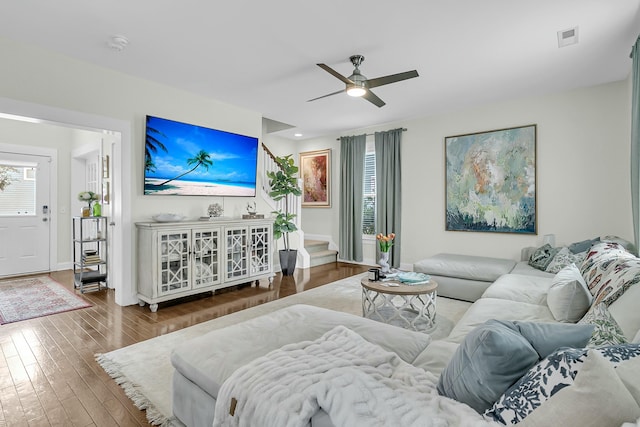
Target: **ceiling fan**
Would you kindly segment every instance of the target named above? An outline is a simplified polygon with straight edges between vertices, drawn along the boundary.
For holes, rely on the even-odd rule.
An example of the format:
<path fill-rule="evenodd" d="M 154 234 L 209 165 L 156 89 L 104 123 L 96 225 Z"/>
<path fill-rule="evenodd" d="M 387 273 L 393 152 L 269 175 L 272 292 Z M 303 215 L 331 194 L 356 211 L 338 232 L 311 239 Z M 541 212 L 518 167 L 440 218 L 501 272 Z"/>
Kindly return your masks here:
<path fill-rule="evenodd" d="M 365 58 L 361 55 L 354 55 L 349 58 L 355 68 L 351 76 L 345 77 L 325 64 L 316 64 L 320 67 L 346 84 L 345 89 L 309 100 L 307 102 L 313 101 L 341 93 L 346 91 L 351 96 L 358 97 L 362 97 L 379 107 L 383 107 L 385 103 L 369 89 L 420 76 L 416 70 L 370 79 L 361 74 L 359 67 Z"/>

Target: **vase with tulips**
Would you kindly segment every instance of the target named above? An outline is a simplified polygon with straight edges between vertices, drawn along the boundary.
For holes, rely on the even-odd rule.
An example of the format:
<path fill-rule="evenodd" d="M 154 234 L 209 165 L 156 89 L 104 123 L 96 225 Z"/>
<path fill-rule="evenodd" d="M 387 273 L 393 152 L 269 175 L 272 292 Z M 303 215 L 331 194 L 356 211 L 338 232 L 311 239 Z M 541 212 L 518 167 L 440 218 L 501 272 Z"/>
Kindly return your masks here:
<path fill-rule="evenodd" d="M 389 256 L 389 251 L 393 245 L 393 241 L 395 238 L 394 232 L 387 235 L 380 233 L 376 236 L 380 251 L 380 258 L 378 263 L 381 267 L 381 273 L 390 273 Z"/>

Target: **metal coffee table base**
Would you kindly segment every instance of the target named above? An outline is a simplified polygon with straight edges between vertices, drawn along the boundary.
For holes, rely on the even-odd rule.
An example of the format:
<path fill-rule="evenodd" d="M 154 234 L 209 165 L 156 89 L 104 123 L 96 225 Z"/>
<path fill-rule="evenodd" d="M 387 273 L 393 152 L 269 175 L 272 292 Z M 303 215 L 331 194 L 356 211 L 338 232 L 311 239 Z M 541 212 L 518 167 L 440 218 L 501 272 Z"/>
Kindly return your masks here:
<path fill-rule="evenodd" d="M 383 293 L 362 287 L 363 295 L 362 302 L 363 316 L 370 319 L 417 331 L 429 331 L 435 327 L 436 313 L 436 305 L 437 291 L 434 290 L 429 293 L 410 295 L 403 295 Z"/>

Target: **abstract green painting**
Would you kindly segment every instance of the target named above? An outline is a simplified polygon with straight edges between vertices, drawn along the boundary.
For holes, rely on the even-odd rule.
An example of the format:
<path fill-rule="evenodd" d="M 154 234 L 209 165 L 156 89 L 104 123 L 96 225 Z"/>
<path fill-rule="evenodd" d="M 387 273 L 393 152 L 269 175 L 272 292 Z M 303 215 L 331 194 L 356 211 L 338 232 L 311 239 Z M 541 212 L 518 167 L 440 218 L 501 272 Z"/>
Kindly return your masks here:
<path fill-rule="evenodd" d="M 446 231 L 471 231 L 537 234 L 536 183 L 536 124 L 519 127 L 455 136 L 445 137 L 446 177 Z"/>

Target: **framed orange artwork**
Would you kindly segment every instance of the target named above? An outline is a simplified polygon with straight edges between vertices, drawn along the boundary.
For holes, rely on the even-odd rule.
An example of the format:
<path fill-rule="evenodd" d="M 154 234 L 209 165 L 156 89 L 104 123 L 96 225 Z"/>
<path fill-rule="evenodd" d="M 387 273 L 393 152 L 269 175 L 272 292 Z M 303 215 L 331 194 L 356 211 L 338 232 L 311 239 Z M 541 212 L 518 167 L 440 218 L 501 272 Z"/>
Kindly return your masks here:
<path fill-rule="evenodd" d="M 303 181 L 302 207 L 331 207 L 330 199 L 331 185 L 330 179 L 331 149 L 322 150 L 300 153 L 299 165 L 300 167 L 300 175 Z"/>

